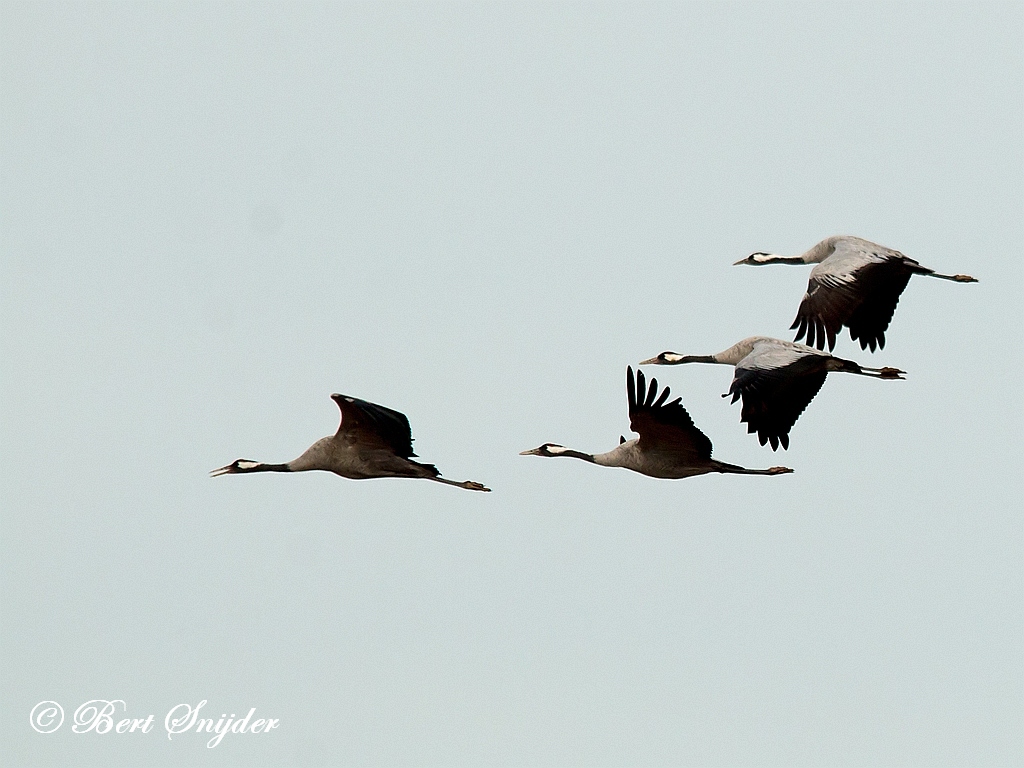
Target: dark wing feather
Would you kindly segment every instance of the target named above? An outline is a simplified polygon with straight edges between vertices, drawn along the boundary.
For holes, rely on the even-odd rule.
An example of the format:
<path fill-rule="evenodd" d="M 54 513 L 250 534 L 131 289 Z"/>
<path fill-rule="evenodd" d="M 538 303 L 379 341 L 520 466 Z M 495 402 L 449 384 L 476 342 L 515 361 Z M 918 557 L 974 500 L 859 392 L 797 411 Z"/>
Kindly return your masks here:
<path fill-rule="evenodd" d="M 844 321 L 857 305 L 859 298 L 852 286 L 832 281 L 826 275 L 822 280 L 812 276 L 809 280 L 807 290 L 791 328 L 798 331 L 793 341 L 800 341 L 806 337 L 806 344 L 824 350 L 827 344 L 830 350 L 834 348 L 837 333 L 841 330 Z"/>
<path fill-rule="evenodd" d="M 748 433 L 757 433 L 761 446 L 769 442 L 775 451 L 780 444 L 786 450 L 789 445 L 789 433 L 796 421 L 823 385 L 827 375 L 826 363 L 828 357 L 814 355 L 799 359 L 790 365 L 774 369 L 759 369 L 737 368 L 729 391 L 733 402 L 742 397 L 741 422 L 748 423 Z"/>
<path fill-rule="evenodd" d="M 342 395 L 333 398 L 341 410 L 342 420 L 337 433 L 354 435 L 361 444 L 385 446 L 403 459 L 413 457 L 411 429 L 407 418 L 404 414 L 370 402 Z"/>
<path fill-rule="evenodd" d="M 630 428 L 640 436 L 639 443 L 641 449 L 686 454 L 709 460 L 712 452 L 712 442 L 694 424 L 678 397 L 669 402 L 670 388 L 666 387 L 658 394 L 657 379 L 652 379 L 648 388 L 643 371 L 637 370 L 635 385 L 632 368 L 627 367 L 627 389 L 629 404 Z"/>
<path fill-rule="evenodd" d="M 810 277 L 808 288 L 791 329 L 797 329 L 795 340 L 799 341 L 806 336 L 806 343 L 819 349 L 834 349 L 836 337 L 844 325 L 849 327 L 852 339 L 860 341 L 862 349 L 884 348 L 884 332 L 888 328 L 900 295 L 915 272 L 922 273 L 929 271 L 912 260 L 901 255 L 878 262 L 871 262 L 855 269 L 852 282 L 843 282 L 828 274 Z"/>
<path fill-rule="evenodd" d="M 870 348 L 873 353 L 876 348 L 883 349 L 885 344 L 884 333 L 888 328 L 894 314 L 899 298 L 913 274 L 929 271 L 909 259 L 900 261 L 894 260 L 872 265 L 864 269 L 863 284 L 863 301 L 853 312 L 846 322 L 853 340 L 859 340 L 862 349 Z"/>

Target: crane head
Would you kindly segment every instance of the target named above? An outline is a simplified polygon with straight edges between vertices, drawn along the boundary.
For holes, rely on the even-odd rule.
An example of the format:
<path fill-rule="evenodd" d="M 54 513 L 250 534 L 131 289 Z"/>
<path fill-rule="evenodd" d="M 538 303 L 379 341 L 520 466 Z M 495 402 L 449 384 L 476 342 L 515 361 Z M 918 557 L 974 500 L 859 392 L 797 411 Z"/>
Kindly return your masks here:
<path fill-rule="evenodd" d="M 758 265 L 766 263 L 766 260 L 772 256 L 772 254 L 761 252 L 756 252 L 745 258 L 734 263 L 733 265 Z"/>
<path fill-rule="evenodd" d="M 520 452 L 520 455 L 533 455 L 550 457 L 559 455 L 564 453 L 567 449 L 563 446 L 551 443 L 545 443 L 537 448 Z"/>
<path fill-rule="evenodd" d="M 214 477 L 226 474 L 232 474 L 250 472 L 256 467 L 260 466 L 259 462 L 243 459 L 238 459 L 230 464 L 220 468 L 211 471 L 209 476 Z"/>
<path fill-rule="evenodd" d="M 673 365 L 683 362 L 684 356 L 669 351 L 661 353 L 655 357 L 641 362 L 640 365 L 652 365 L 656 364 L 661 365 Z"/>

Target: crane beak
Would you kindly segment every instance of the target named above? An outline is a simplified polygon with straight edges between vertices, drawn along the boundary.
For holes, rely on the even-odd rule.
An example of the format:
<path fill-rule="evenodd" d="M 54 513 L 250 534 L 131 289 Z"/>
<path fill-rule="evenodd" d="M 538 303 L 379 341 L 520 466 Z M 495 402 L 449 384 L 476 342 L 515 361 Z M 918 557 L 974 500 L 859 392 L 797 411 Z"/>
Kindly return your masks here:
<path fill-rule="evenodd" d="M 532 449 L 520 452 L 519 455 L 525 456 L 530 455 L 541 455 L 541 448 Z"/>
<path fill-rule="evenodd" d="M 639 365 L 647 365 L 660 364 L 661 361 L 658 356 L 645 360 L 639 363 Z"/>
<path fill-rule="evenodd" d="M 749 264 L 751 262 L 750 261 L 749 257 L 743 259 L 733 263 L 734 266 L 739 265 Z"/>
<path fill-rule="evenodd" d="M 220 476 L 226 474 L 233 473 L 234 465 L 229 465 L 210 471 L 210 477 L 215 477 Z"/>

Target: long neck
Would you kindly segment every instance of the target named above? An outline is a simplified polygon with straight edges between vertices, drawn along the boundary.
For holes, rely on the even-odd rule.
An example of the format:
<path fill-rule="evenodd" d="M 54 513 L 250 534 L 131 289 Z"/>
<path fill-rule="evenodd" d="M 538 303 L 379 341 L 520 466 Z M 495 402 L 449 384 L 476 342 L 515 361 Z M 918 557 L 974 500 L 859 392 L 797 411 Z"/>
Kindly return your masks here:
<path fill-rule="evenodd" d="M 778 263 L 799 265 L 803 264 L 820 263 L 834 252 L 836 243 L 842 237 L 831 237 L 819 242 L 806 252 L 797 256 L 790 256 L 768 253 L 756 253 L 751 256 L 755 264 L 769 264 Z"/>
<path fill-rule="evenodd" d="M 257 463 L 254 462 L 250 463 L 240 462 L 235 471 L 239 473 L 264 472 L 289 472 L 294 471 L 290 468 L 288 463 L 279 464 Z"/>
<path fill-rule="evenodd" d="M 587 461 L 591 463 L 600 463 L 594 455 L 589 454 L 567 448 L 563 448 L 557 451 L 551 450 L 549 455 L 556 456 L 564 456 L 571 457 Z"/>
<path fill-rule="evenodd" d="M 776 254 L 758 254 L 754 256 L 755 264 L 783 264 L 802 265 L 808 263 L 803 256 L 787 256 Z"/>
<path fill-rule="evenodd" d="M 696 363 L 715 364 L 721 362 L 716 359 L 714 355 L 689 355 L 687 356 L 683 356 L 679 361 L 680 364 L 689 363 Z"/>
<path fill-rule="evenodd" d="M 672 353 L 667 353 L 653 359 L 649 362 L 665 365 L 675 365 L 691 363 L 706 363 L 713 364 L 721 362 L 712 355 L 680 355 Z"/>

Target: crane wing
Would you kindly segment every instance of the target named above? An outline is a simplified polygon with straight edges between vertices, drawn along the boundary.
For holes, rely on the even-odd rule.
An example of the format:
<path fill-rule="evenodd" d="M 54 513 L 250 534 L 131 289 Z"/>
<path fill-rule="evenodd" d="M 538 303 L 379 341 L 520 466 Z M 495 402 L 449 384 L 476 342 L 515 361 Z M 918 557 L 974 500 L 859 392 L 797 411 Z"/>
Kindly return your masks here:
<path fill-rule="evenodd" d="M 846 322 L 852 339 L 859 342 L 862 349 L 883 349 L 885 344 L 884 333 L 888 328 L 894 314 L 900 296 L 913 274 L 928 271 L 912 260 L 906 259 L 900 261 L 890 261 L 865 268 L 862 280 L 863 290 L 862 301 L 854 310 Z"/>
<path fill-rule="evenodd" d="M 407 417 L 400 412 L 363 400 L 343 395 L 332 395 L 341 410 L 342 418 L 337 434 L 353 437 L 362 445 L 382 447 L 386 448 L 403 458 L 413 457 L 411 429 Z"/>
<path fill-rule="evenodd" d="M 748 423 L 748 433 L 757 433 L 761 446 L 770 441 L 773 451 L 780 445 L 787 450 L 789 443 L 789 432 L 796 421 L 823 385 L 827 375 L 827 355 L 809 354 L 797 358 L 785 366 L 766 368 L 744 366 L 745 359 L 738 365 L 728 394 L 732 395 L 731 403 L 742 397 L 741 422 Z"/>
<path fill-rule="evenodd" d="M 637 370 L 635 383 L 631 367 L 627 367 L 627 388 L 631 429 L 639 435 L 639 447 L 644 450 L 685 454 L 709 460 L 712 452 L 712 444 L 708 437 L 697 428 L 678 397 L 670 402 L 666 402 L 670 394 L 670 388 L 665 386 L 659 397 L 657 379 L 651 379 L 649 389 L 643 371 Z"/>
<path fill-rule="evenodd" d="M 806 343 L 819 349 L 834 349 L 836 337 L 844 325 L 849 327 L 851 338 L 860 342 L 862 349 L 884 348 L 884 334 L 890 323 L 900 296 L 913 274 L 930 272 L 925 267 L 895 251 L 879 247 L 875 250 L 839 250 L 812 270 L 805 295 L 791 329 L 797 329 L 796 341 L 806 337 Z"/>

